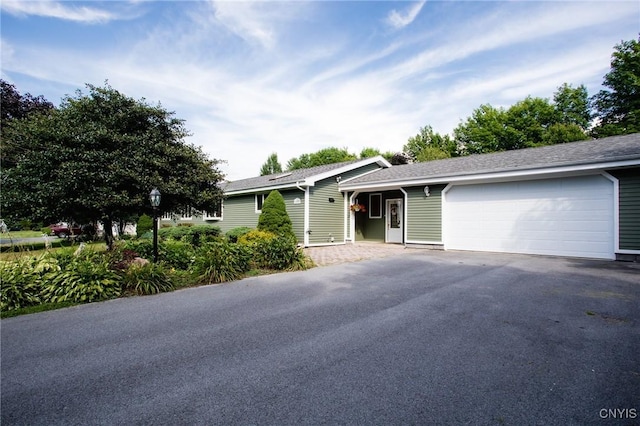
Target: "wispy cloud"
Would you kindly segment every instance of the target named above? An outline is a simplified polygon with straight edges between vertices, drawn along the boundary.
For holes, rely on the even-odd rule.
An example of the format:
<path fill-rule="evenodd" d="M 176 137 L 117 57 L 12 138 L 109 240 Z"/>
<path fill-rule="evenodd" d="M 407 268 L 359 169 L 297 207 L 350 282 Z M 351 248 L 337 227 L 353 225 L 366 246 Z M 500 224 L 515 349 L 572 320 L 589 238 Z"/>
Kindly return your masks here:
<path fill-rule="evenodd" d="M 507 107 L 528 95 L 550 97 L 561 83 L 586 84 L 591 94 L 598 90 L 615 43 L 637 35 L 637 3 L 584 3 L 489 2 L 395 3 L 398 25 L 406 24 L 403 31 L 385 31 L 390 23 L 379 21 L 389 11 L 389 3 L 333 2 L 122 2 L 82 3 L 124 14 L 127 7 L 149 12 L 134 25 L 74 26 L 77 35 L 97 38 L 95 44 L 46 41 L 25 36 L 24 25 L 42 25 L 42 20 L 15 19 L 7 11 L 3 0 L 2 78 L 15 82 L 20 91 L 45 95 L 52 103 L 88 83 L 100 85 L 108 78 L 110 84 L 127 95 L 159 102 L 185 121 L 193 136 L 187 141 L 200 146 L 213 157 L 229 161 L 223 168 L 231 180 L 255 175 L 266 158 L 275 150 L 283 164 L 291 158 L 330 146 L 346 147 L 356 154 L 365 146 L 396 152 L 421 126 L 432 125 L 437 132 L 448 133 L 482 103 Z M 434 22 L 425 23 L 419 15 L 428 11 Z"/>
<path fill-rule="evenodd" d="M 387 24 L 396 29 L 401 29 L 407 26 L 413 22 L 420 12 L 424 5 L 426 1 L 422 1 L 412 5 L 404 10 L 399 12 L 398 10 L 394 9 L 389 13 L 386 19 Z"/>
<path fill-rule="evenodd" d="M 279 30 L 288 22 L 294 21 L 298 18 L 297 14 L 308 5 L 302 2 L 238 1 L 224 1 L 210 0 L 210 4 L 213 11 L 216 23 L 225 27 L 232 33 L 249 43 L 257 43 L 266 48 L 272 48 L 277 43 Z"/>
<path fill-rule="evenodd" d="M 86 23 L 105 23 L 113 20 L 120 19 L 117 15 L 107 11 L 95 8 L 84 6 L 69 6 L 57 1 L 4 1 L 0 3 L 0 8 L 7 13 L 18 16 L 27 16 L 32 15 Z"/>

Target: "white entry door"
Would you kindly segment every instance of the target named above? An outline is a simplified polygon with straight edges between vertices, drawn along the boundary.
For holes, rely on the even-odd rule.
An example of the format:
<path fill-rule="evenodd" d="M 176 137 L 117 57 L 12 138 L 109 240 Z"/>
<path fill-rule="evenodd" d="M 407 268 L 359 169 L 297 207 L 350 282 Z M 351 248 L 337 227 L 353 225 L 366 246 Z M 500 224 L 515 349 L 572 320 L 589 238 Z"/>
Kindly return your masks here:
<path fill-rule="evenodd" d="M 386 237 L 385 241 L 389 243 L 403 243 L 403 199 L 388 199 L 386 202 Z"/>

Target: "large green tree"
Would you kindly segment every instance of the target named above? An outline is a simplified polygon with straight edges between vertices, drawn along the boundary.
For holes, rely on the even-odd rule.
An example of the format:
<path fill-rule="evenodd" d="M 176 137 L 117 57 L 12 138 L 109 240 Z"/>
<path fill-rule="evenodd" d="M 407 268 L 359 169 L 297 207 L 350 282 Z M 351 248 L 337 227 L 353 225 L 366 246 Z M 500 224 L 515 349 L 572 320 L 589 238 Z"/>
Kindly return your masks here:
<path fill-rule="evenodd" d="M 586 131 L 591 116 L 586 89 L 582 85 L 575 89 L 565 83 L 554 93 L 554 103 L 544 98 L 529 96 L 508 108 L 495 108 L 488 104 L 479 106 L 466 121 L 459 124 L 454 131 L 454 139 L 462 154 L 471 154 L 520 149 L 530 147 L 569 142 L 588 139 Z"/>
<path fill-rule="evenodd" d="M 33 96 L 28 93 L 21 95 L 14 85 L 9 83 L 4 80 L 0 80 L 0 96 L 1 102 L 0 115 L 1 119 L 0 124 L 0 133 L 8 123 L 14 120 L 24 119 L 30 115 L 37 113 L 46 113 L 53 109 L 54 105 L 42 96 Z"/>
<path fill-rule="evenodd" d="M 457 155 L 456 143 L 447 135 L 441 135 L 433 130 L 431 126 L 420 127 L 418 134 L 409 138 L 407 144 L 404 144 L 403 151 L 409 155 L 413 161 L 422 162 L 451 157 Z"/>
<path fill-rule="evenodd" d="M 212 211 L 223 195 L 217 183 L 223 178 L 217 167 L 218 160 L 209 159 L 198 147 L 185 143 L 184 138 L 189 136 L 183 122 L 160 105 L 152 106 L 144 100 L 135 100 L 106 85 L 102 88 L 87 84 L 88 94 L 77 91 L 74 97 L 65 96 L 59 108 L 46 115 L 36 114 L 21 120 L 12 120 L 3 133 L 2 148 L 3 163 L 7 165 L 0 172 L 2 187 L 2 210 L 4 214 L 45 222 L 64 219 L 81 222 L 102 221 L 105 226 L 105 240 L 110 247 L 112 240 L 111 230 L 113 222 L 151 212 L 148 197 L 150 190 L 157 187 L 162 193 L 161 211 L 177 211 L 186 206 Z"/>
<path fill-rule="evenodd" d="M 611 69 L 604 77 L 603 86 L 607 87 L 594 96 L 592 100 L 598 122 L 592 132 L 595 137 L 602 137 L 640 132 L 640 39 L 624 41 L 615 46 L 611 61 Z"/>
<path fill-rule="evenodd" d="M 272 153 L 268 158 L 266 162 L 261 166 L 260 172 L 260 176 L 263 176 L 282 172 L 282 167 L 278 159 L 277 153 Z"/>
<path fill-rule="evenodd" d="M 323 149 L 311 154 L 303 154 L 298 157 L 290 159 L 287 165 L 287 170 L 293 170 L 313 167 L 322 165 L 342 162 L 347 161 L 356 160 L 357 156 L 348 152 L 347 148 L 341 148 L 331 147 Z"/>

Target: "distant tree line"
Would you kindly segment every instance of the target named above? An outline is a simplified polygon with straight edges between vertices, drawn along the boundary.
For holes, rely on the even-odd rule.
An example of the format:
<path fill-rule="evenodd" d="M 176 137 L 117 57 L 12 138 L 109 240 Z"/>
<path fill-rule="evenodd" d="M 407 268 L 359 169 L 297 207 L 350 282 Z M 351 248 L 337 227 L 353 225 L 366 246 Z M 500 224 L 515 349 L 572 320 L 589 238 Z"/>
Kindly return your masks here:
<path fill-rule="evenodd" d="M 566 82 L 558 88 L 551 99 L 529 96 L 508 108 L 496 108 L 489 104 L 482 104 L 454 129 L 452 136 L 435 132 L 430 124 L 421 127 L 416 135 L 409 137 L 401 151 L 381 153 L 376 148 L 366 148 L 358 155 L 349 152 L 347 148 L 326 148 L 314 153 L 301 155 L 288 161 L 286 170 L 291 170 L 382 155 L 394 164 L 402 164 L 408 162 L 420 162 L 466 155 L 518 149 L 555 144 L 640 132 L 640 39 L 623 41 L 615 46 L 611 59 L 611 69 L 603 78 L 603 89 L 590 98 L 584 84 L 574 87 Z M 279 171 L 283 170 L 274 152 L 261 170 L 261 175 L 270 174 L 271 164 L 277 164 Z"/>

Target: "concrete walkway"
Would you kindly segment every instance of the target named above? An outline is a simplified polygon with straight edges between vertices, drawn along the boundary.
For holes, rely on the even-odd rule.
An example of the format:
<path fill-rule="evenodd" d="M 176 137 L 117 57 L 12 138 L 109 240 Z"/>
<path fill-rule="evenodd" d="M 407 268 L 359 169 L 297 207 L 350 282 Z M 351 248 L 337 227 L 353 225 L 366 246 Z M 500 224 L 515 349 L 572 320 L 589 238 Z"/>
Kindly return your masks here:
<path fill-rule="evenodd" d="M 357 243 L 349 243 L 340 245 L 311 247 L 304 249 L 305 253 L 312 259 L 317 266 L 325 266 L 329 265 L 375 258 L 381 258 L 389 256 L 402 254 L 406 250 L 404 246 L 400 244 L 389 244 L 373 242 L 359 242 Z"/>

